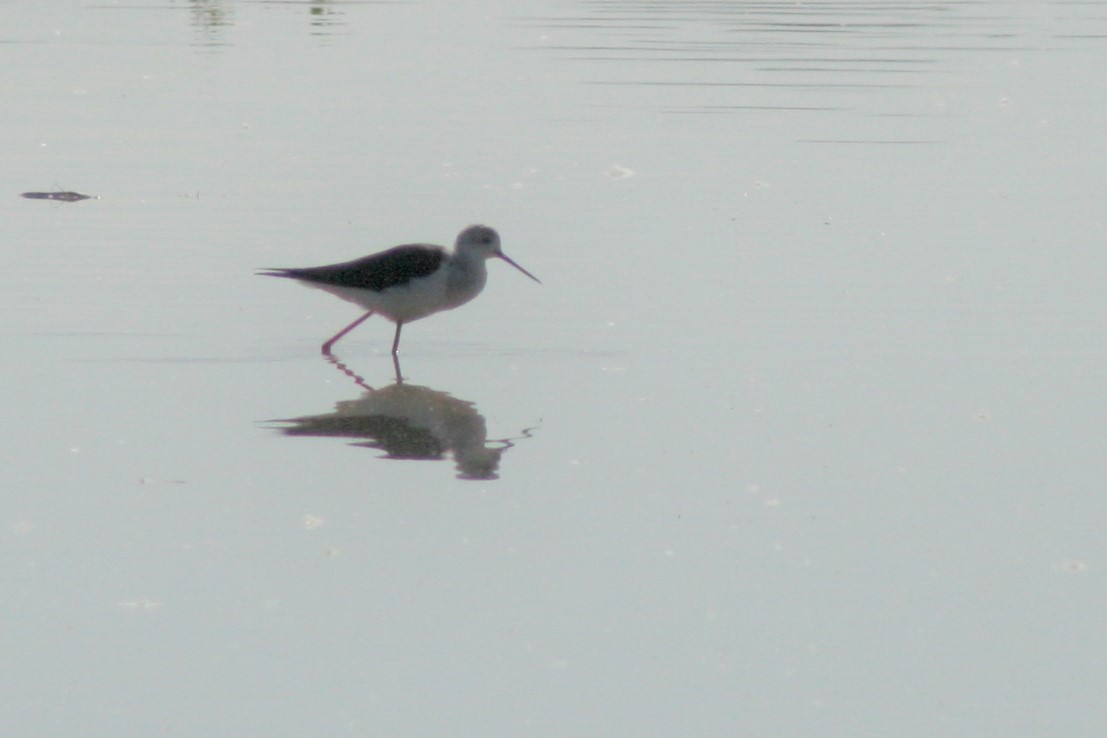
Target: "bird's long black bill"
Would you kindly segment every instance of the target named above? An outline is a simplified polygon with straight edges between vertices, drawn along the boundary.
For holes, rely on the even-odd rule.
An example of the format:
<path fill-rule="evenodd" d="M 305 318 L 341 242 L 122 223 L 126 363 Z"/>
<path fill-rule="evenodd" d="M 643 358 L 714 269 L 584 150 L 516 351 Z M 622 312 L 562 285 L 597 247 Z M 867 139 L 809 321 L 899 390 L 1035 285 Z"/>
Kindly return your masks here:
<path fill-rule="evenodd" d="M 536 277 L 514 261 L 504 254 L 502 253 L 497 255 L 506 262 L 536 282 L 542 284 L 541 280 Z"/>

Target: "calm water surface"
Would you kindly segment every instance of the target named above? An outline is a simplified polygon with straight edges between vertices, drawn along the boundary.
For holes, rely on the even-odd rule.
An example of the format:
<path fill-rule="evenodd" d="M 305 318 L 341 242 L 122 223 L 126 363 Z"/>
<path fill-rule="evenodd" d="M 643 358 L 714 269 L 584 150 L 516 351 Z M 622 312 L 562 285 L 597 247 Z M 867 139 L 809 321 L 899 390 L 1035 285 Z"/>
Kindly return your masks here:
<path fill-rule="evenodd" d="M 6 3 L 0 48 L 4 72 L 0 301 L 6 431 L 3 448 L 3 733 L 12 735 L 215 736 L 1101 736 L 1107 729 L 1103 632 L 1106 503 L 1104 229 L 1107 3 L 428 2 Z M 543 287 L 494 262 L 485 294 L 464 308 L 405 327 L 400 384 L 388 354 L 393 327 L 373 318 L 344 340 L 330 363 L 317 348 L 357 313 L 329 295 L 254 276 L 255 268 L 333 263 L 407 241 L 446 243 L 473 221 L 496 226 L 509 253 L 544 281 Z M 77 202 L 20 198 L 20 193 L 69 191 L 95 197 Z"/>

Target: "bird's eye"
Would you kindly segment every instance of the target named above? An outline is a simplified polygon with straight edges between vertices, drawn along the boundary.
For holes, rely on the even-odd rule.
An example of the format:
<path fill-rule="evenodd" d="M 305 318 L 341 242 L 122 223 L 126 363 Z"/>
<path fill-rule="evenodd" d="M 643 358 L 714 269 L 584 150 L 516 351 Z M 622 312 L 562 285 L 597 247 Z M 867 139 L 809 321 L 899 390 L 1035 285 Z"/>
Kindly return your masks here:
<path fill-rule="evenodd" d="M 484 234 L 481 238 L 481 242 L 485 244 L 489 244 L 492 243 L 492 237 L 488 234 Z"/>

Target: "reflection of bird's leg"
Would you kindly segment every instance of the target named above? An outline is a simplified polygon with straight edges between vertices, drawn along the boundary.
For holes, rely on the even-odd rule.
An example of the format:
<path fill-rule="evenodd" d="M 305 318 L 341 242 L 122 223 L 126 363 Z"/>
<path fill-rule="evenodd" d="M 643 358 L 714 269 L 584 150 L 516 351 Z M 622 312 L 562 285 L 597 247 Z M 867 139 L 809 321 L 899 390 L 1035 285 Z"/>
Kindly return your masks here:
<path fill-rule="evenodd" d="M 401 373 L 400 363 L 399 362 L 398 355 L 394 353 L 392 357 L 394 365 L 396 384 L 402 384 L 403 379 Z"/>
<path fill-rule="evenodd" d="M 359 386 L 369 392 L 375 392 L 374 388 L 368 385 L 362 377 L 351 370 L 343 363 L 332 354 L 325 354 L 326 359 L 344 374 L 352 379 Z"/>
<path fill-rule="evenodd" d="M 329 355 L 331 352 L 331 347 L 341 338 L 375 313 L 371 310 L 354 321 L 322 345 L 322 353 Z"/>
<path fill-rule="evenodd" d="M 401 332 L 402 327 L 403 323 L 397 320 L 395 335 L 393 344 L 391 352 L 393 356 L 397 355 Z"/>

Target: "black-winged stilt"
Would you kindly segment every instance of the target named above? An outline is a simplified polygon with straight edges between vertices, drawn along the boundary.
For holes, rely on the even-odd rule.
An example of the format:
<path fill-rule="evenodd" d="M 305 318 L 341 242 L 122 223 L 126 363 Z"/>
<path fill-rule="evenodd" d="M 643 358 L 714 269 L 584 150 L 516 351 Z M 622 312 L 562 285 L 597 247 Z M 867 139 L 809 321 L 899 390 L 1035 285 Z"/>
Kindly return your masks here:
<path fill-rule="evenodd" d="M 327 355 L 336 342 L 376 312 L 396 324 L 392 353 L 396 356 L 403 325 L 441 311 L 457 307 L 473 299 L 483 290 L 487 279 L 486 260 L 499 257 L 538 283 L 540 280 L 504 254 L 496 230 L 482 225 L 472 225 L 458 234 L 452 254 L 440 246 L 421 244 L 400 245 L 381 252 L 343 263 L 308 268 L 268 269 L 258 274 L 295 279 L 303 284 L 320 289 L 360 306 L 368 311 L 324 343 L 321 351 Z"/>

